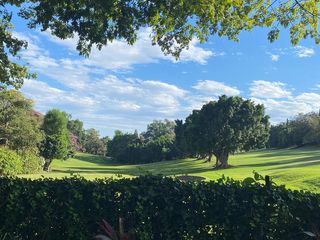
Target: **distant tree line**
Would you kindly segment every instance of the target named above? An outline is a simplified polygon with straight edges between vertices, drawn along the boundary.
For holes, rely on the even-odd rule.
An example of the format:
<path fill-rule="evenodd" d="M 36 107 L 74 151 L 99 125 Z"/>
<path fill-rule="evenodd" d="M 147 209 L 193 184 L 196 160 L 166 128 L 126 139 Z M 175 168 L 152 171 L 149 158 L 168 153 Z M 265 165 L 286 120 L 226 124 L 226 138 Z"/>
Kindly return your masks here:
<path fill-rule="evenodd" d="M 272 148 L 281 148 L 293 146 L 301 147 L 301 146 L 309 144 L 320 144 L 320 117 L 319 113 L 312 112 L 305 114 L 300 114 L 292 119 L 285 122 L 280 123 L 271 127 L 270 132 L 270 136 L 268 146 Z"/>
<path fill-rule="evenodd" d="M 199 110 L 195 110 L 187 117 L 185 121 L 177 120 L 174 122 L 168 120 L 162 121 L 155 121 L 147 126 L 147 131 L 140 134 L 137 131 L 133 134 L 116 131 L 115 135 L 108 145 L 108 155 L 122 163 L 146 163 L 185 157 L 194 156 L 201 158 L 208 157 L 209 162 L 214 155 L 216 159 L 216 168 L 228 168 L 228 156 L 236 152 L 265 147 L 269 136 L 269 117 L 265 115 L 265 111 L 263 105 L 256 104 L 250 100 L 245 100 L 240 97 L 232 97 L 222 96 L 216 101 L 212 101 L 206 104 Z"/>
<path fill-rule="evenodd" d="M 42 163 L 44 170 L 48 170 L 53 159 L 66 159 L 79 151 L 105 156 L 107 155 L 120 163 L 127 164 L 147 163 L 189 157 L 207 158 L 210 162 L 214 156 L 216 169 L 229 167 L 229 155 L 238 152 L 265 147 L 268 142 L 270 129 L 269 118 L 265 113 L 264 106 L 236 96 L 232 97 L 222 96 L 216 101 L 205 103 L 200 110 L 195 110 L 184 120 L 155 120 L 147 126 L 146 131 L 142 132 L 127 133 L 117 130 L 112 139 L 108 137 L 101 137 L 96 129 L 85 129 L 82 121 L 78 119 L 72 119 L 71 115 L 58 109 L 53 109 L 43 115 L 34 110 L 32 101 L 26 98 L 19 92 L 15 90 L 0 90 L 0 144 L 4 147 L 17 153 L 27 162 L 34 157 L 39 164 L 39 159 L 43 158 Z M 319 121 L 319 117 L 313 114 L 299 116 L 293 121 L 277 126 L 272 126 L 269 146 L 284 146 L 291 145 L 293 140 L 298 145 L 317 138 Z M 303 137 L 297 136 L 303 132 Z M 6 162 L 5 157 L 2 162 Z"/>
<path fill-rule="evenodd" d="M 108 142 L 108 155 L 116 160 L 121 163 L 128 163 L 132 164 L 137 163 L 145 163 L 156 162 L 164 160 L 168 160 L 176 158 L 178 155 L 177 149 L 175 145 L 175 122 L 167 120 L 161 121 L 155 120 L 147 126 L 147 130 L 140 134 L 136 131 L 133 133 L 124 133 L 118 130 L 115 133 L 113 139 Z"/>

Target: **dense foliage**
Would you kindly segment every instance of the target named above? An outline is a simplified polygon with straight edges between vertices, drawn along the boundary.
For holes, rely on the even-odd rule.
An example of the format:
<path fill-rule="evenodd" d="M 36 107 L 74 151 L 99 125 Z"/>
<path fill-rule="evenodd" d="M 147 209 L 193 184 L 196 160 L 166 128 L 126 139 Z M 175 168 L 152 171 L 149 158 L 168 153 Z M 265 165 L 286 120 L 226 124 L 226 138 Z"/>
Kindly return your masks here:
<path fill-rule="evenodd" d="M 44 162 L 40 155 L 46 158 L 46 163 L 43 169 L 47 170 L 53 158 L 65 158 L 69 156 L 71 152 L 80 151 L 85 151 L 94 154 L 98 154 L 105 155 L 108 140 L 108 137 L 100 138 L 98 132 L 94 129 L 85 130 L 83 127 L 83 122 L 77 119 L 73 120 L 70 114 L 56 109 L 51 110 L 44 116 L 40 113 L 34 110 L 32 100 L 26 98 L 21 92 L 14 90 L 8 90 L 2 87 L 0 90 L 0 145 L 15 151 L 22 160 L 23 164 L 21 172 L 18 164 L 16 173 L 34 173 L 39 171 Z M 12 165 L 9 163 L 1 167 Z M 7 172 L 3 168 L 1 172 Z M 9 155 L 7 159 L 11 159 Z"/>
<path fill-rule="evenodd" d="M 71 141 L 69 133 L 67 126 L 68 122 L 68 118 L 66 113 L 61 111 L 57 109 L 53 109 L 48 111 L 44 118 L 42 128 L 44 132 L 45 136 L 40 148 L 41 154 L 45 159 L 45 164 L 43 169 L 47 172 L 51 163 L 54 158 L 65 159 L 68 157 L 71 150 Z"/>
<path fill-rule="evenodd" d="M 13 2 L 14 1 L 1 1 L 0 4 L 0 59 L 0 86 L 12 86 L 19 89 L 22 85 L 25 78 L 34 78 L 36 75 L 28 73 L 28 68 L 12 60 L 14 59 L 19 59 L 19 50 L 27 48 L 28 43 L 15 37 L 12 32 L 14 27 L 11 22 L 12 17 L 12 13 L 6 9 L 5 4 Z"/>
<path fill-rule="evenodd" d="M 107 150 L 108 138 L 100 138 L 100 136 L 99 132 L 95 129 L 91 128 L 92 129 L 85 130 L 83 146 L 85 152 L 86 152 L 97 155 L 106 155 Z"/>
<path fill-rule="evenodd" d="M 42 168 L 43 164 L 43 159 L 33 152 L 25 152 L 22 154 L 18 154 L 17 152 L 4 147 L 0 147 L 0 176 L 4 175 L 5 176 L 11 175 L 11 176 L 19 174 L 26 174 L 35 173 L 39 172 Z"/>
<path fill-rule="evenodd" d="M 0 176 L 3 175 L 14 175 L 22 173 L 23 166 L 23 162 L 21 156 L 20 156 L 14 151 L 7 148 L 0 147 Z"/>
<path fill-rule="evenodd" d="M 14 90 L 1 90 L 0 95 L 0 144 L 4 145 L 12 149 L 20 152 L 29 151 L 37 152 L 37 149 L 42 139 L 42 134 L 40 130 L 41 119 L 36 113 L 33 109 L 33 104 L 32 100 L 25 98 L 22 93 Z"/>
<path fill-rule="evenodd" d="M 316 113 L 312 112 L 305 114 L 300 114 L 291 120 L 287 120 L 287 122 L 278 124 L 271 127 L 270 134 L 269 142 L 269 146 L 275 148 L 280 148 L 292 146 L 297 146 L 299 147 L 308 144 L 320 144 L 320 115 Z"/>
<path fill-rule="evenodd" d="M 42 118 L 38 113 L 33 110 L 33 102 L 23 96 L 20 92 L 13 90 L 2 90 L 0 93 L 0 145 L 1 145 L 16 152 L 10 151 L 7 149 L 2 148 L 2 163 L 0 168 L 3 174 L 31 173 L 39 171 L 40 168 L 43 163 L 41 158 L 38 155 L 38 148 L 43 138 L 43 135 L 40 129 Z M 17 153 L 19 156 L 15 156 Z M 17 168 L 14 170 L 11 168 Z"/>
<path fill-rule="evenodd" d="M 71 116 L 69 116 L 69 120 L 67 126 L 71 136 L 71 143 L 74 151 L 79 151 L 83 150 L 83 146 L 85 137 L 85 131 L 83 126 L 83 122 L 78 119 L 75 120 L 71 119 Z"/>
<path fill-rule="evenodd" d="M 309 231 L 320 224 L 320 195 L 287 190 L 282 187 L 267 187 L 259 185 L 254 179 L 248 178 L 243 182 L 221 179 L 215 182 L 204 182 L 196 183 L 182 182 L 168 178 L 145 176 L 133 179 L 110 180 L 110 179 L 90 181 L 73 178 L 59 180 L 45 179 L 35 180 L 0 178 L 0 236 L 7 235 L 8 239 L 66 239 L 85 240 L 90 239 L 99 232 L 97 222 L 105 219 L 117 228 L 119 216 L 124 219 L 125 231 L 134 231 L 137 239 L 144 240 L 160 239 L 167 240 L 191 239 L 204 240 L 212 239 L 227 240 L 241 239 L 252 240 L 261 239 L 278 240 L 307 239 L 302 231 Z M 257 174 L 255 179 L 262 179 Z"/>
<path fill-rule="evenodd" d="M 147 126 L 147 130 L 139 135 L 137 131 L 133 133 L 123 133 L 120 131 L 116 131 L 113 139 L 109 141 L 108 146 L 108 155 L 110 156 L 119 162 L 124 163 L 145 163 L 156 162 L 164 160 L 169 160 L 177 157 L 177 151 L 175 145 L 175 135 L 174 131 L 175 127 L 175 122 L 167 120 L 161 121 L 155 120 Z"/>
<path fill-rule="evenodd" d="M 77 48 L 81 54 L 88 55 L 95 44 L 99 49 L 116 39 L 123 40 L 129 44 L 134 44 L 137 38 L 137 34 L 140 29 L 147 27 L 151 28 L 153 44 L 159 45 L 165 54 L 171 54 L 178 58 L 183 49 L 188 47 L 189 43 L 195 38 L 202 42 L 207 41 L 211 35 L 216 35 L 237 41 L 240 33 L 244 31 L 249 31 L 256 27 L 266 27 L 270 29 L 268 38 L 271 42 L 279 38 L 280 29 L 290 28 L 291 43 L 296 44 L 303 38 L 312 37 L 319 44 L 319 5 L 318 0 L 288 0 L 284 1 L 278 0 L 199 0 L 195 1 L 185 0 L 138 0 L 134 1 L 128 0 L 111 1 L 97 0 L 91 1 L 41 0 L 6 0 L 0 2 L 0 33 L 1 37 L 0 48 L 0 82 L 17 87 L 21 87 L 24 78 L 30 77 L 26 67 L 18 64 L 13 59 L 19 60 L 18 54 L 21 49 L 26 47 L 27 43 L 14 37 L 12 33 L 12 5 L 20 17 L 27 19 L 29 28 L 36 28 L 40 27 L 42 31 L 49 30 L 54 35 L 62 39 L 78 36 Z"/>
<path fill-rule="evenodd" d="M 240 151 L 247 151 L 251 149 L 260 148 L 264 147 L 268 139 L 269 133 L 269 117 L 265 115 L 264 105 L 256 104 L 250 100 L 245 100 L 240 97 L 228 97 L 223 95 L 216 101 L 212 101 L 202 107 L 201 110 L 194 110 L 186 119 L 184 125 L 181 121 L 177 121 L 176 133 L 177 137 L 177 146 L 179 146 L 181 152 L 185 151 L 195 155 L 205 155 L 209 156 L 209 162 L 213 154 L 216 158 L 216 168 L 224 168 L 228 167 L 228 157 L 230 153 L 234 153 Z"/>

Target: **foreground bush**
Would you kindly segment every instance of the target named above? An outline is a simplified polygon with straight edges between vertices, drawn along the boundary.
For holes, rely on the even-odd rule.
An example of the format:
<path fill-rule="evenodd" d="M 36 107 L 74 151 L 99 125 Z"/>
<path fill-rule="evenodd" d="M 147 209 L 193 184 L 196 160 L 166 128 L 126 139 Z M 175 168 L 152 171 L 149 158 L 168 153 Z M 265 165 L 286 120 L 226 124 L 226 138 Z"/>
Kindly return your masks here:
<path fill-rule="evenodd" d="M 0 148 L 0 176 L 3 175 L 14 175 L 22 173 L 23 163 L 22 158 L 14 151 L 7 148 L 1 147 Z"/>
<path fill-rule="evenodd" d="M 37 155 L 37 154 L 30 151 L 22 152 L 19 155 L 17 152 L 4 147 L 0 147 L 0 177 L 1 175 L 8 176 L 13 176 L 19 174 L 28 174 L 35 173 L 39 172 L 42 168 L 43 164 L 43 159 Z"/>
<path fill-rule="evenodd" d="M 268 188 L 259 184 L 252 179 L 247 179 L 243 182 L 221 179 L 216 182 L 189 183 L 162 177 L 145 176 L 133 179 L 87 181 L 83 179 L 76 178 L 57 180 L 48 179 L 34 180 L 7 178 L 0 178 L 0 237 L 6 235 L 10 239 L 90 239 L 99 232 L 97 222 L 105 219 L 113 226 L 118 226 L 118 218 L 123 217 L 125 224 L 125 230 L 135 232 L 136 239 L 146 240 L 159 239 L 167 240 L 192 239 L 202 240 L 207 239 L 232 240 L 269 239 L 278 240 L 307 239 L 303 231 L 309 231 L 314 228 L 316 223 L 320 223 L 320 196 L 315 194 L 287 190 L 282 187 L 274 187 Z"/>
<path fill-rule="evenodd" d="M 30 152 L 26 152 L 20 155 L 23 163 L 23 168 L 22 173 L 25 174 L 30 174 L 40 172 L 42 169 L 44 162 L 43 158 L 39 157 L 37 154 Z"/>

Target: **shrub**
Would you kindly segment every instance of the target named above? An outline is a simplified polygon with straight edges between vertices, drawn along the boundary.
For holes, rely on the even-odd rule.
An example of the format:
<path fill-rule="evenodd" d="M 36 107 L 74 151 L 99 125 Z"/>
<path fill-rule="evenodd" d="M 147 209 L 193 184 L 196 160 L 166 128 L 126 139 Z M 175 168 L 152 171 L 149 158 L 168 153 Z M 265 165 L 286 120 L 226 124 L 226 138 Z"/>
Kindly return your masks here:
<path fill-rule="evenodd" d="M 40 172 L 42 169 L 44 162 L 43 158 L 39 157 L 36 153 L 28 152 L 24 152 L 26 153 L 21 154 L 22 162 L 23 162 L 22 173 L 24 174 L 28 174 Z"/>
<path fill-rule="evenodd" d="M 306 239 L 305 231 L 312 231 L 311 227 L 316 223 L 320 223 L 320 196 L 316 194 L 287 190 L 283 187 L 275 187 L 267 188 L 249 178 L 242 182 L 226 179 L 221 179 L 215 182 L 183 182 L 169 178 L 150 176 L 144 176 L 133 179 L 125 179 L 115 180 L 109 179 L 90 181 L 77 178 L 67 178 L 60 180 L 47 179 L 33 180 L 10 178 L 0 178 L 0 236 L 6 234 L 12 239 L 75 239 L 79 240 L 90 239 L 98 233 L 98 222 L 105 218 L 113 226 L 117 226 L 119 217 L 124 218 L 124 229 L 133 232 L 138 240 L 187 240 L 191 239 L 204 240 L 210 239 L 229 240 L 246 240 L 267 239 L 279 240 Z"/>
<path fill-rule="evenodd" d="M 14 151 L 6 148 L 1 147 L 0 150 L 0 175 L 14 175 L 22 173 L 22 160 L 20 156 Z"/>

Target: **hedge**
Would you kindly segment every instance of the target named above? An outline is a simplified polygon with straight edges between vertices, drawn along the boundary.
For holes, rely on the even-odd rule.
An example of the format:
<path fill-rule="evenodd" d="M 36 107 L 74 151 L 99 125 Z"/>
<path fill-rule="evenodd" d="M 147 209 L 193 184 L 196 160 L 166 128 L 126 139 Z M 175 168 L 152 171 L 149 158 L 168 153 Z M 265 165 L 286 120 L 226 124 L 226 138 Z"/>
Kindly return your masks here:
<path fill-rule="evenodd" d="M 309 239 L 302 231 L 310 231 L 320 223 L 320 196 L 316 194 L 287 190 L 283 187 L 267 187 L 250 178 L 242 182 L 224 178 L 216 181 L 192 183 L 159 176 L 144 176 L 132 179 L 123 179 L 117 180 L 109 179 L 90 181 L 77 177 L 67 178 L 60 180 L 48 179 L 32 180 L 13 178 L 0 178 L 0 239 L 5 236 L 9 239 L 78 239 L 90 239 L 99 232 L 97 222 L 105 218 L 112 226 L 117 226 L 118 218 L 122 217 L 125 221 L 125 229 L 134 231 L 137 239 L 145 240 L 160 239 L 166 240 L 193 239 L 197 240 L 208 239 L 230 240 L 271 239 L 276 240 Z"/>

